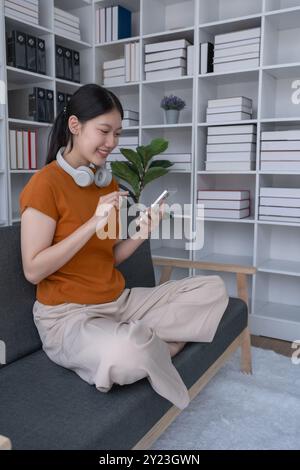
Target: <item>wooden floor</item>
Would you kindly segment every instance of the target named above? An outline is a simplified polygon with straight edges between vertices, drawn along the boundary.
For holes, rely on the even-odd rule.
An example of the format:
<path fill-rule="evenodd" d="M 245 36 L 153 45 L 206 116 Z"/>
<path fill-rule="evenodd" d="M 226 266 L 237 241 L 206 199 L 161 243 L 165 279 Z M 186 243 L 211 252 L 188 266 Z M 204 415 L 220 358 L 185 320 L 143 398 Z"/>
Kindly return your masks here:
<path fill-rule="evenodd" d="M 291 347 L 291 342 L 279 340 L 277 339 L 269 338 L 261 336 L 257 336 L 251 335 L 251 345 L 255 347 L 259 347 L 259 348 L 272 350 L 277 353 L 288 357 L 291 357 L 293 350 Z"/>

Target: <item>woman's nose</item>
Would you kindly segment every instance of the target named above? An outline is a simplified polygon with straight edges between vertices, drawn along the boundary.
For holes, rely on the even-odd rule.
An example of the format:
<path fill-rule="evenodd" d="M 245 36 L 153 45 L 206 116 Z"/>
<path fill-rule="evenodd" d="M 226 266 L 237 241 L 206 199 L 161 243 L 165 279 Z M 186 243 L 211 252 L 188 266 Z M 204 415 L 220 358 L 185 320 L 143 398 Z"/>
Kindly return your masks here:
<path fill-rule="evenodd" d="M 109 134 L 107 137 L 106 141 L 105 142 L 106 147 L 112 149 L 115 145 L 115 139 L 113 134 Z"/>

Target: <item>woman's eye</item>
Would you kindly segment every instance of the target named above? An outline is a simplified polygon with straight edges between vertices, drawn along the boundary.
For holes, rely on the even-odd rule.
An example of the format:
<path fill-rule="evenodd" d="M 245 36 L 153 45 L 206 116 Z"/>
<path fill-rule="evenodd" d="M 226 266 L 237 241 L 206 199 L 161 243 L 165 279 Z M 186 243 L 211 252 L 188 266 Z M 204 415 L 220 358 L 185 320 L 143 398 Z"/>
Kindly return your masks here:
<path fill-rule="evenodd" d="M 105 131 L 101 130 L 102 133 L 107 134 L 108 134 L 108 131 Z"/>

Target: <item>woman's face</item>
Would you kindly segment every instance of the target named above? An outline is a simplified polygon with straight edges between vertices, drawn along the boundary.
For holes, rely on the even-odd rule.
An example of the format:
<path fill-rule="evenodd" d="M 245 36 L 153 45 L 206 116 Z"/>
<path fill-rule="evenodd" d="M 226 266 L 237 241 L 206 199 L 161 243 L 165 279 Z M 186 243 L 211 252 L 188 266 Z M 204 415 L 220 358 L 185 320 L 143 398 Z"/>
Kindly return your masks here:
<path fill-rule="evenodd" d="M 78 128 L 78 133 L 74 137 L 74 149 L 80 159 L 79 164 L 87 164 L 92 163 L 97 166 L 104 165 L 107 157 L 118 144 L 119 138 L 122 128 L 122 122 L 120 113 L 116 109 L 88 121 L 83 125 L 79 123 Z"/>

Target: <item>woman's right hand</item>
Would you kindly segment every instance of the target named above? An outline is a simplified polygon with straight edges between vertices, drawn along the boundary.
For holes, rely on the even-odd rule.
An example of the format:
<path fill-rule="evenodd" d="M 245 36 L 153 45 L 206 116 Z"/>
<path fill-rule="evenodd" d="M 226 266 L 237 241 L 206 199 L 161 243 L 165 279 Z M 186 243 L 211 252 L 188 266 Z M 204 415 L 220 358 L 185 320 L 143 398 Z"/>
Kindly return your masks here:
<path fill-rule="evenodd" d="M 101 224 L 102 227 L 105 226 L 108 221 L 109 216 L 114 208 L 119 209 L 120 207 L 120 196 L 125 196 L 129 194 L 129 191 L 114 191 L 100 197 L 93 218 L 96 222 Z"/>

